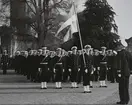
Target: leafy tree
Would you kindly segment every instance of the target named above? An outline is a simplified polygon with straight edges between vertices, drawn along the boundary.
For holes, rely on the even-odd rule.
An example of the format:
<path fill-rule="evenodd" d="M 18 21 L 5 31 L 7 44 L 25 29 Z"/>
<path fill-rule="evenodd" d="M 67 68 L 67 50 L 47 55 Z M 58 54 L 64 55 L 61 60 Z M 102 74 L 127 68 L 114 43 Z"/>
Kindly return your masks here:
<path fill-rule="evenodd" d="M 81 13 L 78 14 L 79 18 L 80 26 L 81 31 L 83 40 L 83 44 L 90 44 L 94 47 L 96 48 L 100 48 L 101 46 L 105 46 L 109 48 L 113 48 L 118 40 L 116 39 L 119 39 L 118 32 L 118 28 L 115 22 L 114 18 L 116 14 L 113 9 L 108 3 L 107 0 L 87 0 L 85 4 L 85 10 Z"/>

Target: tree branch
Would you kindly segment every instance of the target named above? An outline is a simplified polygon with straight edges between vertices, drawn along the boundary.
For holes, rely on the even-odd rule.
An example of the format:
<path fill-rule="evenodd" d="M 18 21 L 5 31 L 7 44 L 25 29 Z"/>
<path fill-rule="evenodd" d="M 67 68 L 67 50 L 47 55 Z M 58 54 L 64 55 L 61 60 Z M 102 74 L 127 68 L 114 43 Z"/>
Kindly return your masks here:
<path fill-rule="evenodd" d="M 56 3 L 54 0 L 54 4 L 55 5 L 51 6 L 52 7 L 48 9 L 50 10 L 54 8 L 62 2 L 64 0 L 60 0 L 60 1 Z"/>
<path fill-rule="evenodd" d="M 36 15 L 35 11 L 33 9 L 26 0 L 26 3 L 30 10 Z"/>

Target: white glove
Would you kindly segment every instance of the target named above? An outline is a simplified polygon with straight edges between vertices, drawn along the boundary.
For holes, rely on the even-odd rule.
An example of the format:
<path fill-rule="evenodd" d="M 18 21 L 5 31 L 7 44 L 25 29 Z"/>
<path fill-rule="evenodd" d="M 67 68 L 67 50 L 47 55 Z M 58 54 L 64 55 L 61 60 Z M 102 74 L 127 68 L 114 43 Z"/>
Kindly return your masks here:
<path fill-rule="evenodd" d="M 118 77 L 121 77 L 121 74 L 118 74 Z"/>
<path fill-rule="evenodd" d="M 71 72 L 71 69 L 69 69 L 69 72 Z"/>
<path fill-rule="evenodd" d="M 63 73 L 65 71 L 63 68 Z"/>
<path fill-rule="evenodd" d="M 110 68 L 106 68 L 107 72 L 109 69 Z"/>
<path fill-rule="evenodd" d="M 93 74 L 95 72 L 93 71 L 90 73 Z"/>
<path fill-rule="evenodd" d="M 100 67 L 97 67 L 98 70 L 100 70 Z"/>
<path fill-rule="evenodd" d="M 41 68 L 38 68 L 39 73 L 41 70 Z"/>
<path fill-rule="evenodd" d="M 53 70 L 54 74 L 56 71 L 55 67 Z"/>
<path fill-rule="evenodd" d="M 94 72 L 96 69 L 97 68 L 93 68 Z"/>
<path fill-rule="evenodd" d="M 78 71 L 80 71 L 80 68 L 78 68 Z"/>
<path fill-rule="evenodd" d="M 85 69 L 85 73 L 88 73 L 88 69 Z"/>

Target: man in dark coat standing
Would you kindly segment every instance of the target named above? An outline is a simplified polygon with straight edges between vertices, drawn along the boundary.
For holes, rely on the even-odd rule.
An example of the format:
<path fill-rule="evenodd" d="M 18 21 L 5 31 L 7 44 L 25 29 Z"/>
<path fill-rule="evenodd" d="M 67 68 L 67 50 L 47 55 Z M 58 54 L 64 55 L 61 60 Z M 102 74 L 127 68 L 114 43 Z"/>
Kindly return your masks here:
<path fill-rule="evenodd" d="M 128 104 L 129 100 L 130 100 L 129 95 L 129 84 L 130 70 L 130 63 L 132 60 L 132 58 L 129 52 L 128 53 L 123 45 L 121 45 L 117 47 L 118 54 L 117 55 L 118 65 L 118 69 L 119 83 L 119 90 L 120 102 L 117 102 L 117 104 Z"/>
<path fill-rule="evenodd" d="M 6 74 L 7 73 L 7 69 L 9 61 L 9 56 L 8 58 L 7 50 L 4 50 L 3 54 L 1 58 L 1 63 L 3 71 L 3 74 Z"/>

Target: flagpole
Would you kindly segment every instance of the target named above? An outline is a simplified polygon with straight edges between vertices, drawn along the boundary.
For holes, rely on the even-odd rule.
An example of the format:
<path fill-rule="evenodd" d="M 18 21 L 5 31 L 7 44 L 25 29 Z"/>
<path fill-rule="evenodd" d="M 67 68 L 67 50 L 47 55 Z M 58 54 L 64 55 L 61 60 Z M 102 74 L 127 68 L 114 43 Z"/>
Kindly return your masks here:
<path fill-rule="evenodd" d="M 81 34 L 80 30 L 78 17 L 77 14 L 76 7 L 74 1 L 75 0 L 72 0 L 72 5 L 73 3 L 75 13 L 77 20 L 77 26 L 79 34 L 80 43 L 82 51 L 83 51 L 83 46 Z M 86 63 L 84 53 L 83 54 L 83 59 L 84 65 L 86 68 Z"/>

